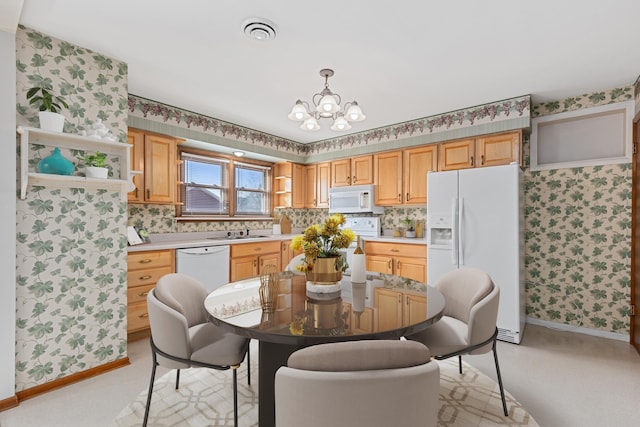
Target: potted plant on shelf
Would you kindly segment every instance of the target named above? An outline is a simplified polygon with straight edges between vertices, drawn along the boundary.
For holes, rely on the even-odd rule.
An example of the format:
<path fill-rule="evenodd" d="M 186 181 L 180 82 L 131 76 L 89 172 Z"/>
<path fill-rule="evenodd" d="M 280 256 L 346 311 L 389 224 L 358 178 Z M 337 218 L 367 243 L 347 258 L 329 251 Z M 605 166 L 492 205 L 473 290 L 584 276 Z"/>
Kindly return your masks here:
<path fill-rule="evenodd" d="M 98 178 L 107 179 L 109 170 L 106 164 L 106 154 L 96 151 L 96 154 L 85 154 L 84 156 L 78 157 L 78 161 L 79 160 L 85 163 L 85 174 L 87 178 Z"/>
<path fill-rule="evenodd" d="M 347 267 L 346 261 L 340 251 L 347 248 L 353 242 L 355 235 L 351 229 L 339 227 L 345 223 L 343 214 L 333 214 L 322 225 L 316 224 L 307 227 L 302 235 L 295 236 L 292 240 L 291 248 L 296 251 L 300 250 L 304 252 L 303 264 L 296 267 L 297 270 L 305 272 L 308 281 L 318 284 L 334 284 L 341 280 L 342 273 Z"/>
<path fill-rule="evenodd" d="M 27 91 L 26 98 L 30 104 L 39 109 L 40 129 L 57 132 L 62 132 L 64 127 L 65 117 L 60 112 L 63 108 L 70 108 L 62 96 L 57 96 L 52 93 L 49 88 L 41 87 L 33 87 Z"/>

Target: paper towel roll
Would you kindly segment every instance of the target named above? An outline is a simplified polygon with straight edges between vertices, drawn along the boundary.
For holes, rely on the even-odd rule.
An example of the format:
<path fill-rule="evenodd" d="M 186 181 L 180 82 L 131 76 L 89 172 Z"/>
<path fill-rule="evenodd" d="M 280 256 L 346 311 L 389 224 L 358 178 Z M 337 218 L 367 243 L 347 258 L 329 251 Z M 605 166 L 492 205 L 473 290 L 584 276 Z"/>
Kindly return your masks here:
<path fill-rule="evenodd" d="M 351 271 L 351 281 L 357 283 L 362 283 L 366 282 L 366 271 L 365 264 L 366 266 L 365 258 L 365 254 L 353 254 L 350 267 Z"/>

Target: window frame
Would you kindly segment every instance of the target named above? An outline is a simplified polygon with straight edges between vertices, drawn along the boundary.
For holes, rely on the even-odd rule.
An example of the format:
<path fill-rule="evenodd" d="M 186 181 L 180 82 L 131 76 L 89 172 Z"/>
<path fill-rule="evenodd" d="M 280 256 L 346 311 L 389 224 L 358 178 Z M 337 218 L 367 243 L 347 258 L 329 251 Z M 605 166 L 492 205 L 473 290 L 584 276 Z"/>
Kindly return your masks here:
<path fill-rule="evenodd" d="M 274 163 L 250 159 L 238 159 L 232 156 L 227 155 L 212 151 L 196 149 L 189 147 L 179 147 L 178 151 L 180 186 L 176 216 L 177 220 L 225 220 L 270 219 L 274 201 L 273 192 Z M 182 154 L 186 154 L 195 158 L 200 157 L 205 161 L 209 158 L 212 162 L 219 161 L 224 162 L 228 164 L 226 181 L 228 184 L 226 190 L 228 193 L 228 212 L 219 214 L 211 213 L 189 213 L 185 212 L 186 205 L 185 194 L 188 185 L 185 181 L 185 167 L 186 161 Z M 266 204 L 266 211 L 262 214 L 245 214 L 237 212 L 237 191 L 241 189 L 236 187 L 235 183 L 236 169 L 236 164 L 263 169 L 267 175 L 265 178 L 265 185 L 269 187 L 262 192 L 267 198 Z"/>

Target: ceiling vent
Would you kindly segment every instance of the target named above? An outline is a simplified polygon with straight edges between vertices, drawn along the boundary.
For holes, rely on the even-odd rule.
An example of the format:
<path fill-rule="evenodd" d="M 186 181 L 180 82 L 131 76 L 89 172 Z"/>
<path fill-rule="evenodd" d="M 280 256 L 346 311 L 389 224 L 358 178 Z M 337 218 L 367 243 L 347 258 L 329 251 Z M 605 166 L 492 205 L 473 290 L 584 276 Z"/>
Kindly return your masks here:
<path fill-rule="evenodd" d="M 243 22 L 242 27 L 244 32 L 246 36 L 252 39 L 260 41 L 267 41 L 276 38 L 276 29 L 275 24 L 268 20 L 264 18 L 248 18 Z"/>

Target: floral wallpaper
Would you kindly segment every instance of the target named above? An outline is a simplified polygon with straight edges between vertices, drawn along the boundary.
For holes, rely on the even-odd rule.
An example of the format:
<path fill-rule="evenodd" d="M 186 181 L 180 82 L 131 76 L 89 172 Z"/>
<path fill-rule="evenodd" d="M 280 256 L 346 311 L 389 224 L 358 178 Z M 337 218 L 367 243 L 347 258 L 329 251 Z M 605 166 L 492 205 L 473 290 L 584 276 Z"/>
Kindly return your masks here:
<path fill-rule="evenodd" d="M 537 171 L 525 170 L 525 256 L 527 303 L 527 316 L 538 319 L 622 334 L 630 333 L 630 277 L 632 165 L 625 164 Z M 627 86 L 578 96 L 533 106 L 534 115 L 539 116 L 629 100 L 633 98 L 633 87 Z M 528 166 L 529 144 L 525 143 L 525 161 Z"/>
<path fill-rule="evenodd" d="M 16 300 L 16 391 L 20 391 L 119 359 L 126 356 L 126 303 L 127 253 L 126 240 L 127 206 L 119 191 L 30 186 L 24 200 L 18 199 L 16 217 L 17 226 L 16 245 L 17 267 Z M 52 88 L 55 93 L 64 96 L 70 108 L 62 112 L 66 117 L 65 132 L 78 134 L 99 118 L 121 142 L 126 142 L 127 121 L 127 64 L 21 26 L 16 32 L 17 112 L 17 125 L 39 127 L 37 111 L 28 105 L 24 95 L 31 86 L 44 85 Z M 30 166 L 54 147 L 35 146 L 31 152 Z"/>
<path fill-rule="evenodd" d="M 395 140 L 408 138 L 422 134 L 442 134 L 441 140 L 451 139 L 444 135 L 454 130 L 482 125 L 500 123 L 500 131 L 527 127 L 531 108 L 531 101 L 529 95 L 499 101 L 475 107 L 467 108 L 381 128 L 308 144 L 304 144 L 274 136 L 199 114 L 177 108 L 130 94 L 128 104 L 130 116 L 219 136 L 283 152 L 306 156 L 316 153 L 334 152 L 357 146 L 369 146 Z M 505 122 L 514 123 L 510 128 Z"/>

